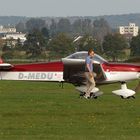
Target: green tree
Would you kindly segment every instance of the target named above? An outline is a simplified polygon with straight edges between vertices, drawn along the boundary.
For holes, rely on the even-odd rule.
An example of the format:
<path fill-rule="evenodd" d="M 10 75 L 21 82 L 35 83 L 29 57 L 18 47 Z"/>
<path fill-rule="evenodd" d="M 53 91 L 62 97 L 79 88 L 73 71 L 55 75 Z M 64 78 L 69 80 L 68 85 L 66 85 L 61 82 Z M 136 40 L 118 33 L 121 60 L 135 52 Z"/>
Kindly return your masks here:
<path fill-rule="evenodd" d="M 131 55 L 133 57 L 140 57 L 140 34 L 137 36 L 132 38 L 131 43 L 130 41 Z"/>
<path fill-rule="evenodd" d="M 93 31 L 93 27 L 92 22 L 90 19 L 77 19 L 77 21 L 76 19 L 72 25 L 72 33 L 75 35 L 86 35 L 87 34 L 92 35 Z"/>
<path fill-rule="evenodd" d="M 58 34 L 56 37 L 55 37 L 49 42 L 50 58 L 52 58 L 59 59 L 68 55 L 74 52 L 73 40 L 67 35 L 63 33 Z"/>
<path fill-rule="evenodd" d="M 65 18 L 61 18 L 58 23 L 57 26 L 57 32 L 60 33 L 70 33 L 71 29 L 71 24 L 69 20 L 70 19 Z"/>
<path fill-rule="evenodd" d="M 101 19 L 98 20 L 98 19 L 93 22 L 93 27 L 94 25 L 93 32 L 93 36 L 95 36 L 95 38 L 101 42 L 103 42 L 104 38 L 106 35 L 111 33 L 111 29 L 108 23 L 105 19 L 101 18 Z"/>
<path fill-rule="evenodd" d="M 50 36 L 53 37 L 57 34 L 57 24 L 54 19 L 51 20 L 50 31 Z"/>
<path fill-rule="evenodd" d="M 41 30 L 41 31 L 43 35 L 46 39 L 49 39 L 49 30 L 45 27 L 44 26 Z"/>
<path fill-rule="evenodd" d="M 36 29 L 34 30 L 30 33 L 27 35 L 27 39 L 25 43 L 24 48 L 26 52 L 26 54 L 27 54 L 29 58 L 36 58 L 45 57 L 45 52 L 47 44 L 46 38 L 43 36 L 42 32 Z"/>
<path fill-rule="evenodd" d="M 82 35 L 82 20 L 81 19 L 77 19 L 77 21 L 76 19 L 72 25 L 72 31 L 74 35 Z"/>
<path fill-rule="evenodd" d="M 40 18 L 33 18 L 29 19 L 26 23 L 26 25 L 27 31 L 32 32 L 32 30 L 36 29 L 40 30 L 44 27 L 46 26 L 45 20 L 43 20 Z"/>
<path fill-rule="evenodd" d="M 10 43 L 10 46 L 8 40 L 2 48 L 2 58 L 5 59 L 12 59 L 14 56 L 13 51 L 14 49 L 12 45 Z"/>
<path fill-rule="evenodd" d="M 23 49 L 23 44 L 20 39 L 21 38 L 18 38 L 16 44 L 14 48 L 14 50 L 19 51 L 23 51 L 24 47 Z"/>
<path fill-rule="evenodd" d="M 93 36 L 86 35 L 84 36 L 75 43 L 75 47 L 78 48 L 75 50 L 80 51 L 87 51 L 92 48 L 92 50 L 93 48 L 95 52 L 99 54 L 101 54 L 101 47 L 99 42 L 94 38 L 93 37 Z"/>
<path fill-rule="evenodd" d="M 125 54 L 124 50 L 129 47 L 128 46 L 126 39 L 121 35 L 119 34 L 110 34 L 106 36 L 105 36 L 104 40 L 103 45 L 104 52 L 107 57 L 113 59 L 111 60 L 115 61 L 119 58 L 121 58 L 125 56 Z"/>
<path fill-rule="evenodd" d="M 85 19 L 82 21 L 82 25 L 83 33 L 85 36 L 87 34 L 92 35 L 93 31 L 93 28 L 92 23 L 90 19 Z"/>
<path fill-rule="evenodd" d="M 26 27 L 25 23 L 21 22 L 19 22 L 16 26 L 17 33 L 18 32 L 26 32 Z"/>
<path fill-rule="evenodd" d="M 5 43 L 5 40 L 1 39 L 0 40 L 0 57 L 2 54 L 2 49 Z"/>

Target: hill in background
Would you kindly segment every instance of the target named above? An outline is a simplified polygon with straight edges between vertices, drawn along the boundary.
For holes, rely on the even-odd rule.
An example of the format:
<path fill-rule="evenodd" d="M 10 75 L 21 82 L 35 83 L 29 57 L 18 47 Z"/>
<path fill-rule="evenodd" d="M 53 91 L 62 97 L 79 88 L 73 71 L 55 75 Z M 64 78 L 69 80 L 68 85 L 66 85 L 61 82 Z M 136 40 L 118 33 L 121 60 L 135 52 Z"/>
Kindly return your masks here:
<path fill-rule="evenodd" d="M 5 26 L 10 25 L 14 26 L 20 22 L 25 22 L 30 18 L 19 16 L 0 16 L 0 25 L 1 25 Z"/>
<path fill-rule="evenodd" d="M 92 20 L 93 22 L 96 19 L 104 18 L 104 19 L 108 21 L 108 22 L 112 28 L 118 28 L 118 26 L 124 25 L 128 25 L 129 22 L 133 22 L 137 24 L 136 25 L 140 26 L 140 13 L 135 13 L 137 14 L 133 14 L 117 15 L 112 15 L 96 16 L 97 17 L 92 16 L 78 17 L 79 16 L 67 17 L 71 22 L 72 22 L 77 19 L 81 18 L 83 19 L 88 18 Z M 30 19 L 29 17 L 15 16 L 0 16 L 0 25 L 12 25 L 14 26 L 20 22 L 25 22 L 29 19 Z M 49 24 L 52 18 L 56 20 L 57 22 L 60 18 L 64 18 L 62 17 L 41 17 L 39 18 L 45 19 L 48 23 Z"/>

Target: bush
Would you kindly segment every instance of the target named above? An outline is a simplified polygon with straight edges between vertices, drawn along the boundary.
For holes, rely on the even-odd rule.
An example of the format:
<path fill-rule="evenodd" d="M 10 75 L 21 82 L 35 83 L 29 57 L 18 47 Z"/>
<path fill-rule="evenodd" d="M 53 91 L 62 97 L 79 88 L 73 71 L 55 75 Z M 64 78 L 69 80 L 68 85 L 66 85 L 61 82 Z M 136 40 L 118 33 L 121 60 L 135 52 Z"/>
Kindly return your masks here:
<path fill-rule="evenodd" d="M 134 57 L 129 59 L 125 62 L 129 62 L 140 63 L 140 57 Z"/>

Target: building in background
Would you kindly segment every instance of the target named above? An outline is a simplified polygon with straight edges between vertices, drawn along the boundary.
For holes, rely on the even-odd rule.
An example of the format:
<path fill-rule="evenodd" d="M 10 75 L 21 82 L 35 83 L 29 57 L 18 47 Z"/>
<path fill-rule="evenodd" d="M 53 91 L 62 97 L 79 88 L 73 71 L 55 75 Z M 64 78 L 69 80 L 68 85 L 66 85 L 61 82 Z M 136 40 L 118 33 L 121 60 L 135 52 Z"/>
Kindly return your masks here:
<path fill-rule="evenodd" d="M 139 27 L 138 26 L 137 27 L 135 23 L 129 23 L 129 26 L 120 26 L 119 28 L 119 32 L 120 34 L 125 36 L 128 40 L 131 40 L 133 36 L 134 37 L 137 36 L 139 31 Z"/>
<path fill-rule="evenodd" d="M 26 34 L 20 32 L 16 32 L 16 28 L 14 27 L 9 26 L 5 27 L 4 26 L 0 26 L 0 37 L 1 39 L 6 41 L 7 43 L 9 40 L 12 41 L 12 45 L 15 46 L 16 43 L 19 42 L 22 44 L 24 44 L 24 43 L 26 40 Z"/>
<path fill-rule="evenodd" d="M 11 26 L 5 27 L 1 25 L 0 28 L 0 34 L 7 33 L 16 33 L 16 28 L 14 27 L 9 27 Z"/>
<path fill-rule="evenodd" d="M 3 39 L 7 40 L 5 39 L 11 39 L 16 40 L 20 39 L 20 42 L 23 43 L 26 41 L 26 34 L 22 33 L 21 33 L 15 32 L 17 33 L 11 33 L 3 34 L 2 40 Z"/>

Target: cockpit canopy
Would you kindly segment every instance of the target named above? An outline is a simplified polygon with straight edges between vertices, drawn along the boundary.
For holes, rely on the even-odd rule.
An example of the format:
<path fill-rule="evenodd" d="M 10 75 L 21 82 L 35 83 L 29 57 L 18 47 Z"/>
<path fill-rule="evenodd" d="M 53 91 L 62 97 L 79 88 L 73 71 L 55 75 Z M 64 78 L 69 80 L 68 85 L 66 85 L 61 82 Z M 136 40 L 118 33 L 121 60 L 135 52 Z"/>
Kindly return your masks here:
<path fill-rule="evenodd" d="M 74 63 L 78 62 L 76 63 L 81 62 L 85 62 L 85 58 L 88 56 L 88 52 L 86 51 L 80 51 L 82 52 L 77 52 L 68 56 L 64 58 L 62 58 L 63 63 L 67 64 L 66 63 L 68 64 L 69 63 Z M 95 54 L 93 58 L 93 61 L 94 59 L 95 63 L 99 63 L 100 64 L 108 61 L 105 60 L 105 59 L 100 56 L 96 54 Z"/>

